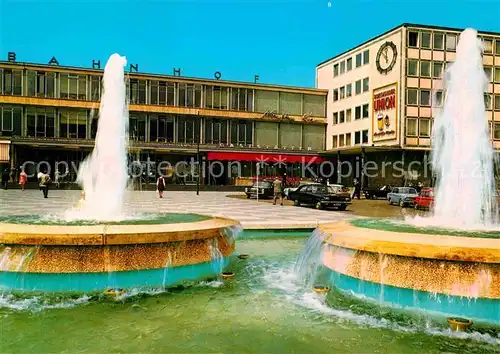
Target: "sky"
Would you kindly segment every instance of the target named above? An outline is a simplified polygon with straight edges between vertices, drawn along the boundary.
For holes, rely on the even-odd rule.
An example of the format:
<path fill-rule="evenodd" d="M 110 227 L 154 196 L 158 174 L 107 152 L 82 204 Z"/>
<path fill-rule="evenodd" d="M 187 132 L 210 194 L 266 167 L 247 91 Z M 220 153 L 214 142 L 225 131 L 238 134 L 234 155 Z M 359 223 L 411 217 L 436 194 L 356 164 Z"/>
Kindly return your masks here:
<path fill-rule="evenodd" d="M 69 0 L 0 0 L 0 60 L 7 60 L 7 52 L 17 52 L 17 61 L 47 63 L 54 55 L 61 65 L 91 67 L 93 59 L 100 60 L 103 68 L 108 57 L 116 52 L 127 57 L 128 63 L 139 64 L 139 72 L 172 74 L 173 68 L 181 68 L 182 76 L 213 78 L 216 71 L 220 72 L 224 80 L 253 81 L 255 75 L 259 75 L 261 83 L 315 87 L 315 65 L 404 22 L 462 28 L 471 27 L 484 31 L 500 32 L 500 0 L 450 1 L 376 0 L 367 1 L 351 0 L 212 0 L 169 0 L 153 1 L 97 0 L 91 1 Z"/>

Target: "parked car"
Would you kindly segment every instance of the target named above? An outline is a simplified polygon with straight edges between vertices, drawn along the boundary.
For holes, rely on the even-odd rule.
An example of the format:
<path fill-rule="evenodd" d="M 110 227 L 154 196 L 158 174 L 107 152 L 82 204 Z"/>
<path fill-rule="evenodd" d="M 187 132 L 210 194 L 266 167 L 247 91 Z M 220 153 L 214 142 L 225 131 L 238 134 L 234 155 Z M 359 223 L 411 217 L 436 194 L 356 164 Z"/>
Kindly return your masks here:
<path fill-rule="evenodd" d="M 391 192 L 387 194 L 387 199 L 390 205 L 395 204 L 399 204 L 401 207 L 412 206 L 415 198 L 418 194 L 415 188 L 407 187 L 396 187 L 391 190 Z"/>
<path fill-rule="evenodd" d="M 283 190 L 285 198 L 287 199 L 291 199 L 289 197 L 290 192 L 291 192 L 295 191 L 302 186 L 311 184 L 315 184 L 315 182 L 309 181 L 302 181 L 295 187 L 288 187 Z"/>
<path fill-rule="evenodd" d="M 245 193 L 248 199 L 252 198 L 256 198 L 258 193 L 259 198 L 263 199 L 267 199 L 273 197 L 274 193 L 274 187 L 272 182 L 271 181 L 263 180 L 265 181 L 254 182 L 252 186 L 250 187 L 246 187 L 245 189 Z"/>
<path fill-rule="evenodd" d="M 423 188 L 415 199 L 414 204 L 415 209 L 432 209 L 434 201 L 434 192 L 432 188 Z"/>
<path fill-rule="evenodd" d="M 295 206 L 304 205 L 313 205 L 318 209 L 331 208 L 335 208 L 339 210 L 345 210 L 350 203 L 351 205 L 351 199 L 349 193 L 343 191 L 333 186 L 331 186 L 315 183 L 313 184 L 303 185 L 295 191 L 291 191 L 289 195 L 291 200 L 293 200 Z"/>
<path fill-rule="evenodd" d="M 378 199 L 380 198 L 387 199 L 387 194 L 392 191 L 392 187 L 388 185 L 385 185 L 379 188 L 365 188 L 363 189 L 363 193 L 366 199 Z"/>

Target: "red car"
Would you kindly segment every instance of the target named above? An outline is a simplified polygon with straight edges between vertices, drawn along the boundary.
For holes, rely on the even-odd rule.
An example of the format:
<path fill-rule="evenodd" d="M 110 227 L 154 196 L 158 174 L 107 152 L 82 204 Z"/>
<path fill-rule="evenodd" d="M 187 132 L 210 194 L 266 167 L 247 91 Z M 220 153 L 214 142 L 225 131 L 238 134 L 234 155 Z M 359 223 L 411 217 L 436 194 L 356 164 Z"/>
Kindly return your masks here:
<path fill-rule="evenodd" d="M 432 188 L 423 188 L 415 199 L 414 204 L 415 209 L 432 209 L 434 200 L 434 192 Z"/>

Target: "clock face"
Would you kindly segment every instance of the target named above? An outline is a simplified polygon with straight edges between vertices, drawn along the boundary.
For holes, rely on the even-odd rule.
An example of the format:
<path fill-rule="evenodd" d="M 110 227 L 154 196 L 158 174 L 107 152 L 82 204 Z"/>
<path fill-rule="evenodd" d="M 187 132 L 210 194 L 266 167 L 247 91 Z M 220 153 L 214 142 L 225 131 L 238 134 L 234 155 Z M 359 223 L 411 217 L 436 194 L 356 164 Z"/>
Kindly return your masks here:
<path fill-rule="evenodd" d="M 396 62 L 397 54 L 397 49 L 396 45 L 392 42 L 385 42 L 380 48 L 377 54 L 376 60 L 377 68 L 380 73 L 388 73 L 394 66 Z"/>

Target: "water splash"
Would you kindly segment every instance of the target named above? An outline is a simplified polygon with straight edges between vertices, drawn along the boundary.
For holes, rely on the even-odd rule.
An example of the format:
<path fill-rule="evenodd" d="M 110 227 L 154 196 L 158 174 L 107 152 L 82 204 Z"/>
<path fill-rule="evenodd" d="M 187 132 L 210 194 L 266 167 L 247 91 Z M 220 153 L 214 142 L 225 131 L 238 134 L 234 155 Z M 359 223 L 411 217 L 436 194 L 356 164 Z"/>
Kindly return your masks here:
<path fill-rule="evenodd" d="M 211 264 L 212 268 L 217 275 L 220 276 L 223 270 L 224 264 L 224 259 L 223 255 L 218 246 L 218 242 L 217 238 L 212 238 L 214 239 L 209 240 L 209 249 L 211 261 Z"/>
<path fill-rule="evenodd" d="M 484 96 L 488 81 L 484 72 L 482 54 L 482 43 L 474 29 L 466 29 L 460 36 L 457 48 L 456 60 L 447 70 L 445 76 L 445 97 L 444 106 L 435 119 L 432 140 L 432 165 L 437 178 L 436 185 L 434 215 L 426 221 L 428 225 L 470 229 L 479 226 L 494 225 L 497 221 L 497 205 L 495 196 L 494 165 L 494 151 L 490 140 L 488 124 L 485 111 Z"/>
<path fill-rule="evenodd" d="M 167 283 L 166 283 L 168 279 L 168 274 L 169 270 L 172 265 L 173 261 L 172 258 L 172 254 L 169 250 L 168 252 L 167 259 L 164 266 L 164 271 L 162 283 L 162 287 L 165 288 Z"/>
<path fill-rule="evenodd" d="M 78 174 L 78 182 L 83 187 L 85 194 L 85 201 L 80 211 L 72 211 L 75 217 L 82 219 L 107 220 L 121 220 L 123 216 L 123 202 L 128 180 L 127 161 L 128 131 L 128 107 L 126 101 L 126 90 L 124 72 L 124 68 L 127 62 L 126 58 L 114 53 L 109 59 L 105 67 L 103 81 L 103 93 L 100 106 L 98 128 L 93 152 L 82 162 Z"/>
<path fill-rule="evenodd" d="M 324 243 L 326 235 L 317 229 L 316 229 L 308 239 L 305 246 L 297 258 L 294 270 L 300 279 L 309 287 L 313 286 L 317 276 L 318 270 L 323 264 L 323 259 L 325 243 Z"/>

